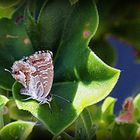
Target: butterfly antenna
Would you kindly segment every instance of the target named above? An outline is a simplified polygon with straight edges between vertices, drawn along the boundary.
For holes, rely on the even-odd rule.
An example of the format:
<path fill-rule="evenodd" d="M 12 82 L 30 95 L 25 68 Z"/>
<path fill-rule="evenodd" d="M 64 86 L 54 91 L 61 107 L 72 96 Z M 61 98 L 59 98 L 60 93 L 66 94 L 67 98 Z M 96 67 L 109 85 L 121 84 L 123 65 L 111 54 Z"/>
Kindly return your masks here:
<path fill-rule="evenodd" d="M 6 71 L 10 73 L 11 74 L 13 73 L 9 70 L 7 69 L 3 69 Z"/>
<path fill-rule="evenodd" d="M 56 97 L 57 97 L 66 101 L 67 102 L 71 103 L 71 101 L 66 99 L 65 98 L 55 94 L 52 95 Z"/>
<path fill-rule="evenodd" d="M 23 99 L 23 101 L 26 101 L 34 98 L 31 97 L 27 97 L 29 98 Z"/>

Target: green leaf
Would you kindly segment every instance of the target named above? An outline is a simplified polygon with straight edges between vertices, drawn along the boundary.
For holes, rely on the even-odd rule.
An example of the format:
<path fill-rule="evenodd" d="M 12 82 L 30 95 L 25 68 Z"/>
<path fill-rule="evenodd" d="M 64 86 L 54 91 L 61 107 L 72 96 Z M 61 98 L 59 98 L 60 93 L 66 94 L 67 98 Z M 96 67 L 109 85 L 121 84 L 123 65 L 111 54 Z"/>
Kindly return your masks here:
<path fill-rule="evenodd" d="M 0 19 L 5 17 L 10 18 L 11 18 L 13 13 L 15 9 L 12 7 L 11 7 L 4 9 L 0 8 Z"/>
<path fill-rule="evenodd" d="M 102 119 L 107 122 L 110 123 L 114 120 L 114 107 L 116 100 L 116 99 L 111 97 L 107 97 L 103 103 L 102 106 L 101 111 L 102 109 Z"/>
<path fill-rule="evenodd" d="M 136 135 L 138 126 L 137 124 L 116 124 L 115 122 L 115 124 L 112 131 L 112 140 L 135 140 L 136 139 Z"/>
<path fill-rule="evenodd" d="M 85 140 L 90 140 L 94 138 L 95 137 L 95 133 L 97 128 L 96 128 L 95 124 L 92 123 L 92 120 L 90 112 L 86 109 L 85 108 L 79 117 L 76 121 L 75 134 L 75 139 L 78 140 L 83 140 L 87 139 Z"/>
<path fill-rule="evenodd" d="M 138 95 L 135 97 L 133 101 L 134 107 L 134 118 L 137 119 L 138 123 L 140 123 L 140 94 L 136 94 Z"/>
<path fill-rule="evenodd" d="M 35 123 L 29 122 L 19 121 L 15 121 L 17 122 L 13 122 L 7 125 L 0 130 L 0 138 L 3 140 L 25 140 L 29 135 L 32 131 L 33 127 L 34 127 Z"/>
<path fill-rule="evenodd" d="M 65 23 L 68 16 L 73 8 L 70 4 L 68 0 L 64 0 L 58 1 L 59 0 L 55 0 L 53 1 L 49 1 L 46 5 L 46 3 L 43 4 L 37 17 L 34 15 L 31 16 L 31 12 L 34 13 L 38 9 L 32 7 L 32 2 L 30 6 L 29 11 L 26 12 L 27 19 L 26 22 L 26 26 L 28 34 L 32 42 L 33 46 L 36 50 L 43 49 L 48 49 L 53 50 L 53 51 L 57 49 L 59 45 L 62 33 L 64 27 L 64 23 Z M 37 5 L 36 7 L 38 7 Z"/>
<path fill-rule="evenodd" d="M 33 120 L 31 121 L 35 120 L 33 116 L 28 112 L 23 110 L 19 110 L 16 105 L 16 104 L 13 99 L 9 99 L 11 100 L 7 103 L 8 111 L 9 109 L 8 113 L 10 118 L 14 120 L 18 120 L 29 121 Z"/>
<path fill-rule="evenodd" d="M 134 107 L 139 109 L 140 107 L 140 94 L 138 94 L 134 99 L 133 101 L 134 105 Z"/>
<path fill-rule="evenodd" d="M 0 95 L 0 127 L 1 129 L 4 125 L 3 117 L 3 113 L 4 111 L 3 110 L 5 105 L 8 101 L 8 98 L 4 97 L 6 96 Z"/>
<path fill-rule="evenodd" d="M 93 105 L 90 106 L 86 108 L 90 113 L 91 118 L 92 122 L 93 123 L 97 124 L 101 119 L 102 115 L 101 117 L 102 113 L 101 110 L 101 106 Z"/>
<path fill-rule="evenodd" d="M 119 70 L 110 67 L 101 61 L 88 47 L 89 42 L 95 33 L 98 23 L 98 16 L 95 4 L 91 0 L 87 1 L 82 0 L 73 7 L 71 14 L 67 15 L 67 19 L 65 23 L 63 33 L 57 53 L 54 59 L 54 68 L 55 66 L 54 73 L 55 71 L 54 78 L 54 83 L 52 88 L 51 93 L 55 95 L 55 94 L 65 98 L 71 101 L 71 103 L 66 102 L 66 101 L 53 96 L 53 101 L 52 99 L 51 106 L 52 110 L 49 109 L 48 104 L 40 104 L 34 100 L 23 101 L 23 98 L 28 98 L 20 94 L 21 85 L 17 83 L 14 84 L 13 89 L 13 95 L 19 108 L 30 112 L 42 122 L 47 128 L 50 131 L 54 134 L 60 133 L 71 124 L 72 124 L 83 110 L 87 106 L 94 104 L 102 100 L 108 95 L 115 85 L 118 79 L 120 72 Z"/>
<path fill-rule="evenodd" d="M 92 131 L 91 132 L 89 136 L 90 136 L 95 133 L 96 135 L 96 139 L 99 140 L 108 140 L 110 138 L 111 132 L 112 131 L 110 131 L 112 127 L 111 128 L 111 123 L 112 123 L 114 119 L 113 108 L 114 110 L 114 105 L 116 101 L 115 99 L 111 97 L 107 97 L 104 101 L 102 105 L 102 106 L 93 105 L 87 108 L 88 109 L 88 113 L 86 113 L 87 115 L 90 114 L 90 117 L 86 117 L 86 119 L 85 123 L 90 122 L 90 120 L 91 117 L 93 127 L 95 124 L 96 128 L 96 132 Z"/>
<path fill-rule="evenodd" d="M 10 90 L 14 82 L 13 78 L 12 78 L 10 73 L 7 72 L 3 69 L 10 69 L 13 63 L 14 62 L 19 59 L 20 59 L 24 56 L 27 56 L 33 52 L 32 48 L 30 43 L 27 43 L 27 40 L 29 40 L 24 28 L 24 26 L 17 25 L 14 21 L 8 19 L 2 18 L 4 19 L 0 19 L 0 88 L 6 89 Z"/>
<path fill-rule="evenodd" d="M 0 106 L 3 105 L 4 105 L 8 102 L 8 98 L 2 95 L 0 95 Z"/>
<path fill-rule="evenodd" d="M 105 114 L 109 114 L 107 115 L 111 114 L 112 115 L 114 110 L 114 106 L 116 101 L 116 99 L 112 97 L 107 97 L 104 101 L 102 105 L 102 113 Z"/>
<path fill-rule="evenodd" d="M 21 0 L 10 0 L 6 1 L 8 0 L 4 1 L 6 0 L 1 0 L 0 3 L 0 18 L 5 18 L 3 17 L 10 18 L 11 18 L 14 12 L 16 11 L 17 5 L 20 1 Z"/>

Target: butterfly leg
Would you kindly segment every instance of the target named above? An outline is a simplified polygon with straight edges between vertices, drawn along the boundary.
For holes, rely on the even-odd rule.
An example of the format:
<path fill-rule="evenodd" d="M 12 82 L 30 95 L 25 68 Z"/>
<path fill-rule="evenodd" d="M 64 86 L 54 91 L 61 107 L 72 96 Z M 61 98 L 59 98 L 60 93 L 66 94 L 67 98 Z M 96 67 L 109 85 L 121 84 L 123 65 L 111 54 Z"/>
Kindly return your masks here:
<path fill-rule="evenodd" d="M 24 95 L 29 95 L 29 91 L 28 93 L 29 90 L 26 88 L 22 88 L 20 91 L 21 94 Z"/>
<path fill-rule="evenodd" d="M 47 102 L 48 105 L 51 113 L 52 115 L 52 110 L 51 106 L 49 102 Z"/>
<path fill-rule="evenodd" d="M 43 104 L 47 103 L 52 114 L 52 109 L 49 101 L 47 100 L 44 101 L 43 99 L 42 102 L 41 100 L 39 104 Z"/>
<path fill-rule="evenodd" d="M 26 101 L 34 98 L 31 97 L 27 97 L 29 98 L 23 99 L 23 101 Z"/>
<path fill-rule="evenodd" d="M 27 88 L 22 88 L 20 91 L 21 94 L 24 95 L 29 95 L 29 92 Z M 34 98 L 31 96 L 25 99 L 22 100 L 25 101 L 32 99 Z"/>
<path fill-rule="evenodd" d="M 49 102 L 45 102 L 48 104 L 50 110 L 52 111 L 52 110 L 51 106 Z"/>

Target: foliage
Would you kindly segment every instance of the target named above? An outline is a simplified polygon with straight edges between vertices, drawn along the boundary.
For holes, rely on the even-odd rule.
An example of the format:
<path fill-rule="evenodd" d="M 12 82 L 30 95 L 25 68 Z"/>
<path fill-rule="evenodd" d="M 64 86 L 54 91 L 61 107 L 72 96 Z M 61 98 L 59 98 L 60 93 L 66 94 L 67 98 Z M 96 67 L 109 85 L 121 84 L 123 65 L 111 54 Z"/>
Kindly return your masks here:
<path fill-rule="evenodd" d="M 31 132 L 35 124 L 36 123 L 30 122 L 16 121 L 17 122 L 13 122 L 3 127 L 0 131 L 0 136 L 2 140 L 11 140 L 9 139 L 16 140 L 25 140 Z"/>
<path fill-rule="evenodd" d="M 103 106 L 98 106 L 94 105 L 89 107 L 84 110 L 76 121 L 74 125 L 75 126 L 74 135 L 75 135 L 73 139 L 84 140 L 84 139 L 89 140 L 115 140 L 127 140 L 125 139 L 132 140 L 139 139 L 140 135 L 139 130 L 139 117 L 140 109 L 138 108 L 136 100 L 139 100 L 140 96 L 140 94 L 139 94 L 133 99 L 132 97 L 125 100 L 123 105 L 123 109 L 120 113 L 119 115 L 114 114 L 114 106 L 116 101 L 117 100 L 111 97 L 107 97 L 104 101 L 102 105 Z M 130 113 L 133 116 L 131 117 L 130 118 Z"/>
<path fill-rule="evenodd" d="M 136 26 L 133 29 L 138 37 L 139 20 L 137 16 L 133 17 L 134 21 L 128 22 L 128 16 L 130 12 L 129 8 L 125 10 L 126 14 L 117 13 L 114 16 L 111 9 L 118 6 L 121 0 L 110 1 L 100 0 L 96 0 L 96 4 L 93 0 L 84 1 L 86 0 L 52 0 L 36 0 L 33 2 L 30 0 L 6 0 L 8 1 L 1 0 L 0 3 L 0 85 L 0 136 L 1 140 L 18 139 L 22 140 L 27 139 L 35 139 L 35 137 L 40 139 L 44 137 L 56 140 L 61 139 L 71 140 L 75 139 L 80 140 L 103 140 L 118 139 L 123 140 L 130 139 L 132 140 L 140 137 L 139 131 L 140 113 L 139 107 L 140 105 L 140 95 L 138 95 L 134 98 L 127 98 L 123 105 L 123 111 L 118 115 L 114 114 L 114 107 L 116 99 L 109 97 L 105 99 L 102 105 L 94 105 L 105 98 L 111 92 L 118 80 L 121 71 L 111 67 L 115 65 L 116 55 L 114 50 L 108 42 L 108 38 L 113 35 L 127 39 L 133 44 L 136 51 L 139 51 L 139 37 L 133 38 L 131 26 Z M 10 73 L 4 70 L 7 69 L 11 70 L 11 67 L 15 61 L 32 54 L 39 50 L 50 50 L 53 52 L 54 72 L 54 80 L 51 92 L 52 95 L 58 95 L 70 101 L 68 102 L 54 96 L 53 97 L 50 110 L 48 104 L 41 104 L 34 100 L 24 100 L 28 96 L 21 95 L 20 91 L 23 86 L 17 82 L 15 82 Z M 128 3 L 128 8 L 132 4 Z M 123 27 L 127 27 L 125 31 Z M 99 15 L 100 17 L 100 25 L 99 22 Z"/>

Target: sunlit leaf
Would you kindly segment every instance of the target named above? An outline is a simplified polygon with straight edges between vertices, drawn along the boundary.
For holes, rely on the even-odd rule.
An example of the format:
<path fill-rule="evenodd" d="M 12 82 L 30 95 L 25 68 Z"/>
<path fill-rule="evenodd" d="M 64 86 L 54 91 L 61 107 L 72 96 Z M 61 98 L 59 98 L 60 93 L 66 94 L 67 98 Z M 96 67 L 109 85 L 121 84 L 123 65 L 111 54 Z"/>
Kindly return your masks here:
<path fill-rule="evenodd" d="M 139 94 L 134 98 L 133 102 L 134 104 L 134 108 L 135 107 L 139 109 L 140 109 L 140 94 Z"/>
<path fill-rule="evenodd" d="M 113 114 L 114 106 L 115 101 L 116 103 L 116 99 L 112 97 L 107 97 L 104 102 L 102 106 L 102 113 L 104 114 L 105 113 L 109 114 Z"/>
<path fill-rule="evenodd" d="M 10 7 L 5 9 L 1 8 L 0 9 L 0 19 L 5 17 L 10 18 L 11 18 L 14 11 L 14 8 L 12 7 Z"/>
<path fill-rule="evenodd" d="M 3 140 L 25 140 L 29 135 L 32 131 L 33 127 L 34 127 L 35 123 L 29 122 L 20 121 L 16 121 L 16 122 L 9 123 L 9 124 L 3 127 L 0 131 L 0 138 Z"/>
<path fill-rule="evenodd" d="M 3 117 L 4 111 L 4 107 L 7 102 L 8 102 L 8 98 L 2 95 L 0 95 L 0 127 L 1 129 L 4 125 Z"/>
<path fill-rule="evenodd" d="M 7 103 L 6 107 L 7 106 L 9 111 L 8 112 L 10 118 L 14 120 L 18 120 L 31 121 L 35 120 L 33 116 L 28 112 L 23 110 L 19 110 L 16 105 L 16 104 L 13 99 L 9 99 L 11 100 Z"/>
<path fill-rule="evenodd" d="M 16 5 L 21 1 L 19 0 L 5 0 L 7 1 L 3 0 L 0 0 L 0 18 L 5 18 L 3 17 L 10 18 L 11 18 L 13 14 L 16 10 L 17 6 Z"/>
<path fill-rule="evenodd" d="M 3 105 L 4 105 L 8 102 L 8 98 L 2 95 L 0 95 L 0 106 Z"/>

